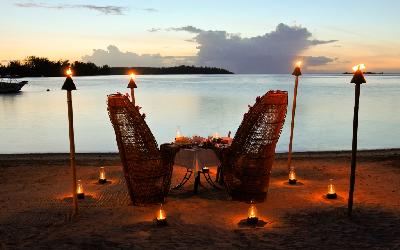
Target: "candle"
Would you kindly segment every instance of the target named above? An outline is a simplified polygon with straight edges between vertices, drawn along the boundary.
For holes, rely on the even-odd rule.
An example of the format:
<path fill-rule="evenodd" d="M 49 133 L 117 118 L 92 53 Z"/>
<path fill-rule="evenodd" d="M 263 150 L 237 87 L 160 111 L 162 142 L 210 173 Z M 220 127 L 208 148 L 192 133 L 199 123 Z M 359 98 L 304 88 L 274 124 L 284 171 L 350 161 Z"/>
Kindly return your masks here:
<path fill-rule="evenodd" d="M 99 172 L 99 181 L 97 181 L 101 184 L 105 184 L 107 182 L 106 175 L 104 167 L 100 167 Z"/>
<path fill-rule="evenodd" d="M 156 220 L 157 225 L 160 226 L 165 226 L 167 223 L 166 213 L 164 209 L 163 208 L 162 204 L 160 204 L 160 207 L 157 213 Z"/>
<path fill-rule="evenodd" d="M 295 170 L 294 167 L 291 167 L 289 173 L 289 184 L 293 184 L 292 185 L 296 184 L 297 181 L 296 176 Z"/>
<path fill-rule="evenodd" d="M 337 197 L 336 190 L 335 192 L 335 187 L 333 183 L 333 179 L 330 179 L 328 186 L 328 190 L 327 197 L 329 199 L 336 199 Z"/>
<path fill-rule="evenodd" d="M 256 206 L 255 205 L 254 201 L 251 201 L 250 206 L 248 210 L 248 214 L 247 223 L 251 225 L 254 225 L 258 223 L 257 210 Z"/>
<path fill-rule="evenodd" d="M 175 141 L 181 141 L 183 138 L 183 136 L 180 131 L 179 126 L 176 131 L 176 134 Z"/>
<path fill-rule="evenodd" d="M 77 183 L 77 198 L 80 199 L 84 199 L 85 195 L 84 197 L 84 191 L 83 186 L 81 180 L 78 180 Z"/>

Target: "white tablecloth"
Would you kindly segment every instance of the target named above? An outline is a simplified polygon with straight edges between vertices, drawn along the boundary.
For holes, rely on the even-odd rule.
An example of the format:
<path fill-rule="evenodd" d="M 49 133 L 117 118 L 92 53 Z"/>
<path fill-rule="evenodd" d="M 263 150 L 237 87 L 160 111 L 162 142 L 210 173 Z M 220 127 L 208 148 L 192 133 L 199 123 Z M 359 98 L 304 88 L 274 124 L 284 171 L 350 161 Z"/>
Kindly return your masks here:
<path fill-rule="evenodd" d="M 208 167 L 213 166 L 218 166 L 220 163 L 213 150 L 209 149 L 204 149 L 201 148 L 197 149 L 182 149 L 176 154 L 174 162 L 176 165 L 183 166 L 189 169 L 192 169 L 195 173 L 196 177 L 199 170 L 200 172 L 202 168 L 206 166 Z"/>

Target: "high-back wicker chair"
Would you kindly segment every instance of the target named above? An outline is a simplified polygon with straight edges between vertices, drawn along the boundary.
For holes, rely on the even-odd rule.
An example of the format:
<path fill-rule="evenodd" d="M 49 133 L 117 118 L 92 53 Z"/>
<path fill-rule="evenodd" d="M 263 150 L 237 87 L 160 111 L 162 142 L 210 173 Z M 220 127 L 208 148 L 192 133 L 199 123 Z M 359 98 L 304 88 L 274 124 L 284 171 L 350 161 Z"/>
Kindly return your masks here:
<path fill-rule="evenodd" d="M 138 108 L 131 103 L 128 97 L 120 94 L 108 95 L 108 111 L 111 122 L 114 128 L 120 156 L 122 163 L 127 186 L 132 201 L 134 205 L 140 205 L 163 202 L 165 197 L 169 193 L 173 164 L 173 155 L 167 154 L 158 149 L 157 143 L 151 131 L 140 113 Z"/>
<path fill-rule="evenodd" d="M 231 146 L 225 153 L 222 159 L 222 166 L 224 177 L 224 181 L 228 191 L 232 198 L 237 200 L 248 201 L 252 200 L 261 201 L 265 200 L 269 185 L 269 180 L 272 166 L 275 156 L 275 148 L 279 138 L 286 116 L 288 99 L 286 91 L 270 91 L 261 97 L 257 97 L 255 105 L 245 114 L 242 122 L 236 133 Z"/>

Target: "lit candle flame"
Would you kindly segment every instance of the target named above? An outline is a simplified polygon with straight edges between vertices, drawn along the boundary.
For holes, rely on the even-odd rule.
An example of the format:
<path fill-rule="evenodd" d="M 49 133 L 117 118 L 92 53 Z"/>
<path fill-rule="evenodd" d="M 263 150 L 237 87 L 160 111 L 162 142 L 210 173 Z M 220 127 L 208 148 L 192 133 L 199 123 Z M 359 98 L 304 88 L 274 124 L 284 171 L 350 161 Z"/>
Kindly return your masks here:
<path fill-rule="evenodd" d="M 131 73 L 130 76 L 131 79 L 134 80 L 135 80 L 136 75 L 133 73 Z"/>
<path fill-rule="evenodd" d="M 248 218 L 253 218 L 257 217 L 257 209 L 253 201 L 252 200 L 248 211 Z"/>
<path fill-rule="evenodd" d="M 366 69 L 365 64 L 360 64 L 356 65 L 352 67 L 353 71 L 361 70 L 362 71 Z"/>
<path fill-rule="evenodd" d="M 105 180 L 106 178 L 105 170 L 104 167 L 100 167 L 100 177 L 98 177 L 102 180 Z"/>
<path fill-rule="evenodd" d="M 157 218 L 158 220 L 162 220 L 166 218 L 166 216 L 165 212 L 162 207 L 162 205 L 161 203 Z"/>
<path fill-rule="evenodd" d="M 300 67 L 302 65 L 302 61 L 298 61 L 296 64 L 297 67 Z"/>
<path fill-rule="evenodd" d="M 179 127 L 176 131 L 176 138 L 181 138 L 182 137 Z"/>
<path fill-rule="evenodd" d="M 294 168 L 291 168 L 289 174 L 289 180 L 295 180 L 296 178 L 296 174 Z"/>
<path fill-rule="evenodd" d="M 212 137 L 214 138 L 212 139 L 216 139 L 220 138 L 219 133 L 217 132 L 215 132 Z"/>
<path fill-rule="evenodd" d="M 333 183 L 333 179 L 330 179 L 330 182 L 328 186 L 328 194 L 334 194 L 336 193 L 334 184 Z"/>
<path fill-rule="evenodd" d="M 66 75 L 70 77 L 72 77 L 72 71 L 70 67 L 66 70 Z"/>
<path fill-rule="evenodd" d="M 77 184 L 77 193 L 79 194 L 83 193 L 83 187 L 80 179 L 79 181 L 78 179 Z"/>

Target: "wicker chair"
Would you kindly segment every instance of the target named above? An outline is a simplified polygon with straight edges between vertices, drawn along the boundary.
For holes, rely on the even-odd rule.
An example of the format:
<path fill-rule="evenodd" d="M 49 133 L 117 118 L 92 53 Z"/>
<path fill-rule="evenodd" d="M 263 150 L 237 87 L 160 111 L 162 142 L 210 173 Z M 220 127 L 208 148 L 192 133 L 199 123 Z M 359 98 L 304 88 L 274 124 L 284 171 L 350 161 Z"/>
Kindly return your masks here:
<path fill-rule="evenodd" d="M 108 95 L 108 111 L 111 122 L 115 131 L 119 152 L 122 163 L 127 186 L 132 201 L 134 205 L 142 205 L 163 202 L 170 189 L 172 171 L 173 167 L 174 154 L 163 152 L 164 145 L 161 145 L 161 150 L 158 149 L 157 143 L 143 116 L 139 113 L 139 109 L 132 104 L 127 96 L 119 94 Z"/>
<path fill-rule="evenodd" d="M 264 201 L 266 197 L 269 185 L 269 180 L 272 166 L 275 156 L 275 148 L 279 138 L 286 116 L 288 99 L 286 91 L 270 91 L 261 97 L 257 97 L 255 105 L 249 108 L 248 113 L 244 114 L 243 121 L 238 129 L 230 147 L 226 149 L 220 154 L 225 185 L 229 194 L 236 200 L 248 201 L 252 200 L 259 201 Z"/>

